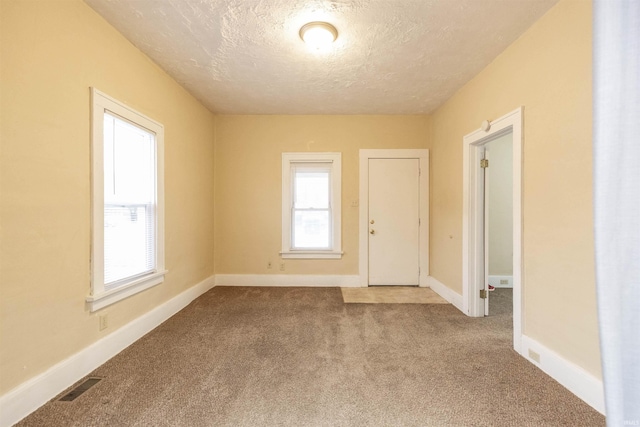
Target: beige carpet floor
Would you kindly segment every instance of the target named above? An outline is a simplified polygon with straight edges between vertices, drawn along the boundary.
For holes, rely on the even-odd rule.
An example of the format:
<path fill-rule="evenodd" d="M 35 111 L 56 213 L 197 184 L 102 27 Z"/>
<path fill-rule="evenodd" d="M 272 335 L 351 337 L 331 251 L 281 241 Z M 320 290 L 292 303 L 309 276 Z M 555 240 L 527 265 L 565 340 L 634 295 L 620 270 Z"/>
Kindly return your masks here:
<path fill-rule="evenodd" d="M 429 288 L 408 287 L 396 286 L 379 286 L 375 287 L 355 288 L 341 288 L 342 295 L 344 303 L 390 303 L 413 304 L 449 304 L 446 300 Z"/>
<path fill-rule="evenodd" d="M 470 319 L 448 304 L 344 304 L 339 288 L 254 288 L 216 287 L 92 373 L 105 378 L 73 402 L 51 401 L 21 422 L 18 426 L 432 426 L 603 426 L 605 418 L 513 351 L 511 347 L 510 293 L 499 290 L 491 294 L 493 316 L 482 319 Z"/>

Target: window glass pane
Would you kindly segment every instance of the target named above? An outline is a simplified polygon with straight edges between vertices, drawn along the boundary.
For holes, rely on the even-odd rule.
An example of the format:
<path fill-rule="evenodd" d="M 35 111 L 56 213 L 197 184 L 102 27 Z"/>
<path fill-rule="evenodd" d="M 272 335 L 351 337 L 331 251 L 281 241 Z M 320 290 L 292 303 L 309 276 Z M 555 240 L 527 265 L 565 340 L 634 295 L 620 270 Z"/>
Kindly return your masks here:
<path fill-rule="evenodd" d="M 105 264 L 104 281 L 108 291 L 108 284 L 130 277 L 135 276 L 153 271 L 155 266 L 154 221 L 153 205 L 109 205 L 105 204 L 104 237 L 104 252 Z"/>
<path fill-rule="evenodd" d="M 105 113 L 104 130 L 104 275 L 105 289 L 110 289 L 108 285 L 123 279 L 151 272 L 155 269 L 155 236 L 156 230 L 155 201 L 155 138 L 154 134 L 112 115 Z"/>
<path fill-rule="evenodd" d="M 331 229 L 330 222 L 330 214 L 328 210 L 294 210 L 293 243 L 293 247 L 297 249 L 330 249 L 330 233 Z"/>
<path fill-rule="evenodd" d="M 330 172 L 326 170 L 305 170 L 295 169 L 294 174 L 294 207 L 297 209 L 325 209 L 329 208 L 329 198 Z"/>
<path fill-rule="evenodd" d="M 145 130 L 109 114 L 105 114 L 104 141 L 105 203 L 115 202 L 120 203 L 153 203 L 155 199 L 155 143 L 153 134 Z"/>

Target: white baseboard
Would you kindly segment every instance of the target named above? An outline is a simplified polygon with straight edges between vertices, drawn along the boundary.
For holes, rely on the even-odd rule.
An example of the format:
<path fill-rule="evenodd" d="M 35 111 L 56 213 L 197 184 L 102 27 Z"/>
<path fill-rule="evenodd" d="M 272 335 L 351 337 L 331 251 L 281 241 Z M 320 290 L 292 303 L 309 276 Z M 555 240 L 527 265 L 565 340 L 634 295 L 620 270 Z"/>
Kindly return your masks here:
<path fill-rule="evenodd" d="M 216 286 L 244 286 L 267 287 L 361 287 L 360 282 L 360 276 L 356 275 L 297 275 L 275 274 L 256 275 L 250 274 L 246 275 L 236 274 L 217 274 L 215 280 Z"/>
<path fill-rule="evenodd" d="M 462 299 L 462 295 L 457 293 L 430 275 L 428 279 L 429 286 L 432 290 L 438 294 L 461 311 L 463 311 Z"/>
<path fill-rule="evenodd" d="M 8 427 L 16 423 L 28 415 L 91 372 L 182 309 L 195 299 L 215 286 L 215 278 L 211 276 L 168 301 L 148 312 L 70 357 L 55 365 L 43 373 L 27 381 L 0 397 L 0 427 Z"/>
<path fill-rule="evenodd" d="M 489 275 L 488 279 L 489 285 L 493 286 L 496 288 L 513 288 L 513 276 L 497 275 Z M 500 283 L 503 282 L 506 281 L 506 283 Z"/>
<path fill-rule="evenodd" d="M 567 360 L 535 340 L 523 334 L 521 338 L 522 350 L 522 356 L 538 367 L 574 394 L 599 412 L 605 414 L 603 382 L 580 367 Z M 539 361 L 535 360 L 531 352 L 537 353 Z"/>
<path fill-rule="evenodd" d="M 521 335 L 521 355 L 600 413 L 605 414 L 603 382 L 580 367 L 562 357 L 550 349 L 526 335 Z M 430 288 L 462 311 L 462 296 L 453 291 L 430 275 L 429 280 Z M 540 361 L 535 361 L 530 351 L 536 352 Z"/>

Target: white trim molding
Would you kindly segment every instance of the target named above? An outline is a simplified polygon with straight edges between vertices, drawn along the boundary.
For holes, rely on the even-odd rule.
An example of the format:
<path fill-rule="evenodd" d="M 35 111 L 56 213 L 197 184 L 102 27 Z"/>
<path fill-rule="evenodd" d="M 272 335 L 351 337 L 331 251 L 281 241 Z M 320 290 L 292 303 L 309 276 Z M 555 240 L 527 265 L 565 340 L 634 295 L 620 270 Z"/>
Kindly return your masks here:
<path fill-rule="evenodd" d="M 480 298 L 480 290 L 485 288 L 484 267 L 485 269 L 483 228 L 485 217 L 480 200 L 484 197 L 483 192 L 480 161 L 484 144 L 512 131 L 513 197 L 513 345 L 516 351 L 520 352 L 522 329 L 522 291 L 523 287 L 522 262 L 523 255 L 522 242 L 522 230 L 523 226 L 522 209 L 523 113 L 524 107 L 519 108 L 491 122 L 488 130 L 479 129 L 465 136 L 462 141 L 463 149 L 463 240 L 462 266 L 463 270 L 463 313 L 473 317 L 481 317 L 485 315 L 485 300 Z"/>
<path fill-rule="evenodd" d="M 93 312 L 140 292 L 162 283 L 165 277 L 164 210 L 164 126 L 159 123 L 91 86 L 91 175 L 92 197 L 91 252 L 91 288 L 86 300 L 89 310 Z M 116 120 L 129 123 L 151 138 L 153 148 L 152 153 L 153 159 L 150 166 L 153 171 L 152 182 L 155 188 L 155 195 L 152 199 L 138 202 L 150 203 L 149 208 L 152 208 L 153 227 L 154 231 L 152 249 L 154 259 L 150 271 L 138 271 L 139 275 L 129 276 L 115 282 L 105 283 L 105 238 L 104 234 L 105 204 L 110 200 L 105 194 L 105 117 L 108 113 Z M 120 196 L 117 201 L 123 204 L 125 199 Z"/>
<path fill-rule="evenodd" d="M 94 370 L 181 310 L 194 300 L 215 286 L 215 276 L 211 276 L 159 306 L 137 318 L 126 325 L 57 364 L 41 374 L 23 383 L 0 397 L 0 427 L 8 427 L 18 422 L 25 417 Z"/>
<path fill-rule="evenodd" d="M 420 171 L 419 182 L 420 187 L 419 212 L 420 221 L 419 238 L 419 287 L 428 287 L 429 267 L 429 201 L 430 195 L 429 190 L 429 149 L 360 149 L 359 154 L 359 277 L 361 287 L 369 287 L 369 250 L 368 246 L 369 238 L 369 200 L 368 193 L 369 171 L 369 159 L 418 159 Z"/>
<path fill-rule="evenodd" d="M 513 276 L 509 275 L 489 275 L 489 285 L 493 286 L 496 288 L 513 288 Z"/>
<path fill-rule="evenodd" d="M 284 152 L 282 156 L 282 249 L 280 254 L 283 259 L 342 259 L 341 222 L 341 176 L 342 172 L 341 161 L 341 152 Z M 322 171 L 328 173 L 329 178 L 328 207 L 324 209 L 313 209 L 314 212 L 328 210 L 330 219 L 329 230 L 329 246 L 325 248 L 294 248 L 295 239 L 294 211 L 301 209 L 296 205 L 294 192 L 296 172 L 300 167 L 305 172 L 314 171 Z"/>
<path fill-rule="evenodd" d="M 522 334 L 521 341 L 522 351 L 521 355 L 589 405 L 599 412 L 605 415 L 604 394 L 603 382 L 578 366 L 564 358 L 530 337 Z"/>
<path fill-rule="evenodd" d="M 315 251 L 291 251 L 287 252 L 280 252 L 281 259 L 342 259 L 343 252 L 316 251 Z"/>
<path fill-rule="evenodd" d="M 442 283 L 432 276 L 428 276 L 427 281 L 430 288 L 439 295 L 453 305 L 459 310 L 463 312 L 462 296 L 451 289 Z"/>
<path fill-rule="evenodd" d="M 272 274 L 261 275 L 259 274 L 217 274 L 215 280 L 216 286 L 241 286 L 264 287 L 360 287 L 359 282 L 359 276 L 355 275 L 316 275 Z"/>
<path fill-rule="evenodd" d="M 152 274 L 126 284 L 96 296 L 90 295 L 85 298 L 91 312 L 97 311 L 121 300 L 157 285 L 163 282 L 165 276 L 168 271 L 164 270 L 164 271 Z"/>

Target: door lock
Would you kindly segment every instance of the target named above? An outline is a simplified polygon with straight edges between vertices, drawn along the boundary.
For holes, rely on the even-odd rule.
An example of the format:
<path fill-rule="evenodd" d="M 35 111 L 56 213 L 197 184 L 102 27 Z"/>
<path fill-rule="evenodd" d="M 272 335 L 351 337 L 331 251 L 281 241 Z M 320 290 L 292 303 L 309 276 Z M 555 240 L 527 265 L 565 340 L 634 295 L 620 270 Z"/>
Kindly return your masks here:
<path fill-rule="evenodd" d="M 376 222 L 373 220 L 374 219 L 370 220 L 370 224 L 374 224 Z"/>

